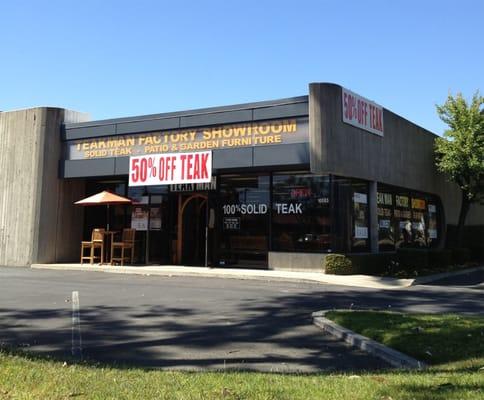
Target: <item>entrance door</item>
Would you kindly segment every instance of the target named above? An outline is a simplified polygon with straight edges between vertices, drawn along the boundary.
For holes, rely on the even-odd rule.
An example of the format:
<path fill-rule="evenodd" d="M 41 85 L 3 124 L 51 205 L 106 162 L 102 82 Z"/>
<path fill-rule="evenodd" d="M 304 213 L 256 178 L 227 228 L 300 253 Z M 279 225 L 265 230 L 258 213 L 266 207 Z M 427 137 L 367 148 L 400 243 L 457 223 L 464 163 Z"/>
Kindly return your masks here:
<path fill-rule="evenodd" d="M 170 264 L 170 242 L 169 219 L 168 197 L 160 195 L 150 195 L 149 212 L 149 228 L 147 233 L 148 237 L 147 244 L 148 242 L 147 262 L 158 264 Z"/>
<path fill-rule="evenodd" d="M 193 193 L 195 194 L 179 194 L 178 201 L 177 253 L 177 263 L 184 265 L 205 265 L 207 261 L 206 256 L 208 236 L 207 216 L 208 212 L 208 196 L 205 194 Z"/>

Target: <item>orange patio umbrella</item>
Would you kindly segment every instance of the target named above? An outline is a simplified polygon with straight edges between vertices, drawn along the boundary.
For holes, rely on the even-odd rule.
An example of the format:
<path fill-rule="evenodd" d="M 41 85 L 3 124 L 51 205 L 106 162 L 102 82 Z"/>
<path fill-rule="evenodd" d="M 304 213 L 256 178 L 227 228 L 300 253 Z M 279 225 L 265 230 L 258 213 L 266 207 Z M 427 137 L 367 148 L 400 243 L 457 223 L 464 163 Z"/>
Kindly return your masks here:
<path fill-rule="evenodd" d="M 109 191 L 103 191 L 101 192 L 86 198 L 78 201 L 73 204 L 77 205 L 86 206 L 90 206 L 107 205 L 107 229 L 109 232 L 109 205 L 123 205 L 132 204 L 132 200 L 128 198 L 118 195 Z"/>

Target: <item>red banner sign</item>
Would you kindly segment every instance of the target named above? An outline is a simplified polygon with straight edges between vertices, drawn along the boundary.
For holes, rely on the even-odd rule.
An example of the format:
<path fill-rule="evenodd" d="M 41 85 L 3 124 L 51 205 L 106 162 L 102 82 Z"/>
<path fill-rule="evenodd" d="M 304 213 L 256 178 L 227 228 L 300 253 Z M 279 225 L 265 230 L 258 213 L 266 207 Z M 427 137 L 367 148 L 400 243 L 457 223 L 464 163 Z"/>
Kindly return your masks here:
<path fill-rule="evenodd" d="M 359 128 L 380 136 L 384 136 L 383 108 L 377 104 L 342 87 L 342 110 L 343 122 L 347 123 Z"/>
<path fill-rule="evenodd" d="M 212 151 L 206 151 L 204 152 L 155 154 L 134 157 L 130 157 L 129 164 L 129 186 L 144 186 L 174 184 L 185 184 L 210 182 L 212 175 Z"/>

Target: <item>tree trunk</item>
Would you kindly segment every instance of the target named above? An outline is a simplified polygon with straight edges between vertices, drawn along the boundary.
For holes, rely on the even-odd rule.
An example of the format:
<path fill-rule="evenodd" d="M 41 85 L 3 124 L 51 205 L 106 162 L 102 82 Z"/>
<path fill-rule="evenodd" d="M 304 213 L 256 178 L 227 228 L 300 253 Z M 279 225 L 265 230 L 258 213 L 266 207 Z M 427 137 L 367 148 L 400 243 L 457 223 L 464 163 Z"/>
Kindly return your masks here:
<path fill-rule="evenodd" d="M 464 239 L 464 226 L 467 214 L 469 210 L 470 206 L 470 202 L 466 192 L 462 190 L 462 199 L 461 206 L 458 223 L 457 232 L 457 243 L 458 247 L 463 247 Z"/>

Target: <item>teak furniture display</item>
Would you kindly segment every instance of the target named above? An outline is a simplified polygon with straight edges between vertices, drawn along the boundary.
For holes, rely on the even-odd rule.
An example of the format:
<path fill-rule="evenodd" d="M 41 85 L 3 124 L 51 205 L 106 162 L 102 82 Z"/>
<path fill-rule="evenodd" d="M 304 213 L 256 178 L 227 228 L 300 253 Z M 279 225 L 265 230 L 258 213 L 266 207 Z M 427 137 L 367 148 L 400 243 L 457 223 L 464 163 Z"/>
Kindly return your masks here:
<path fill-rule="evenodd" d="M 91 237 L 91 241 L 81 241 L 81 264 L 83 264 L 84 260 L 88 260 L 90 264 L 93 264 L 98 258 L 101 264 L 104 259 L 104 234 L 105 230 L 101 228 L 97 228 L 92 231 Z M 85 250 L 89 248 L 89 255 L 85 255 Z M 96 249 L 100 249 L 100 254 L 96 256 Z"/>
<path fill-rule="evenodd" d="M 134 259 L 135 237 L 136 229 L 123 229 L 121 242 L 112 242 L 111 247 L 111 265 L 114 265 L 114 263 L 119 262 L 122 267 L 125 261 L 129 262 L 132 264 Z M 115 254 L 117 249 L 118 253 L 119 254 Z M 129 257 L 127 253 L 129 249 Z"/>

